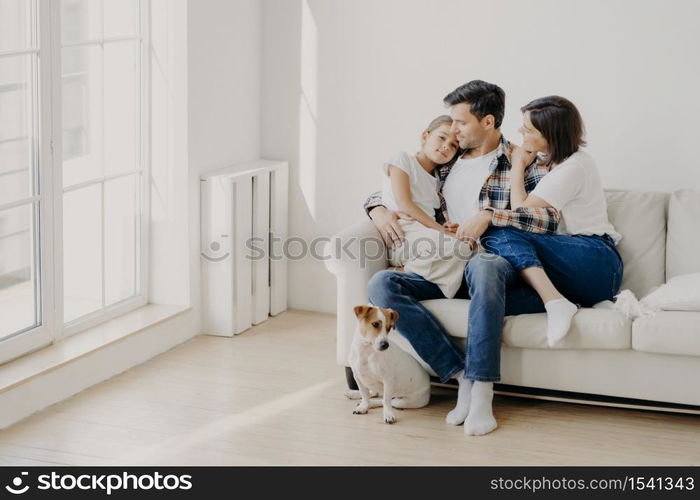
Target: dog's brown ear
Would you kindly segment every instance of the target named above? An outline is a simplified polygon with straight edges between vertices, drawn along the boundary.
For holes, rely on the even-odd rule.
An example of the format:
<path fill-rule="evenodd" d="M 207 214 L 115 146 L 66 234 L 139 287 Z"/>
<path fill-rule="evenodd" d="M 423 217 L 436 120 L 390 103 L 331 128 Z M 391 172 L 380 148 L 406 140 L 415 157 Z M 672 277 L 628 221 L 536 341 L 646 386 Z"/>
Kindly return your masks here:
<path fill-rule="evenodd" d="M 388 317 L 389 321 L 388 330 L 394 329 L 396 326 L 397 321 L 399 316 L 397 312 L 395 310 L 391 309 L 385 309 L 384 312 L 387 317 Z"/>
<path fill-rule="evenodd" d="M 372 307 L 373 306 L 365 305 L 359 305 L 354 307 L 354 312 L 357 319 L 361 319 L 365 317 L 368 313 Z"/>

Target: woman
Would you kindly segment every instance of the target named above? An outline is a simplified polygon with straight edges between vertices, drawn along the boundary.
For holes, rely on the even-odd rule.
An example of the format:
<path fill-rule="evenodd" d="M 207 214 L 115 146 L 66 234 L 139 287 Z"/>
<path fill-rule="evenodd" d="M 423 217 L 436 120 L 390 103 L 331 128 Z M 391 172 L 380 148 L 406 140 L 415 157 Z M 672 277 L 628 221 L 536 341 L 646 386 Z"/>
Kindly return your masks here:
<path fill-rule="evenodd" d="M 490 252 L 505 257 L 542 298 L 548 315 L 547 341 L 550 346 L 554 345 L 566 335 L 578 306 L 591 306 L 598 302 L 612 299 L 619 290 L 624 266 L 615 246 L 621 238 L 608 220 L 606 200 L 596 165 L 590 155 L 582 151 L 584 128 L 580 114 L 572 102 L 562 97 L 551 96 L 537 99 L 522 107 L 524 125 L 518 130 L 523 136 L 523 146 L 513 148 L 511 155 L 511 209 L 516 210 L 521 207 L 552 207 L 560 211 L 559 235 L 536 234 L 511 228 L 492 228 L 482 238 L 482 243 Z M 537 153 L 541 153 L 537 161 L 544 162 L 551 170 L 528 195 L 525 189 L 524 178 L 526 169 L 536 158 Z"/>

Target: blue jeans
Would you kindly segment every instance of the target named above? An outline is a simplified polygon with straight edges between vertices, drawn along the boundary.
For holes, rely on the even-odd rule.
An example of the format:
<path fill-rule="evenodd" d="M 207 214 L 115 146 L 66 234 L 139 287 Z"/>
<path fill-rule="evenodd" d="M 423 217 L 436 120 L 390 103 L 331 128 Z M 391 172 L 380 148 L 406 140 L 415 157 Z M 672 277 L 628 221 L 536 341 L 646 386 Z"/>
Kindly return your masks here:
<path fill-rule="evenodd" d="M 488 252 L 498 255 L 504 258 L 518 271 L 531 267 L 543 268 L 549 278 L 562 295 L 571 301 L 585 307 L 589 307 L 600 301 L 610 300 L 618 293 L 623 273 L 623 264 L 612 239 L 608 236 L 562 235 L 537 234 L 508 227 L 503 228 L 491 228 L 481 237 L 481 243 Z"/>
<path fill-rule="evenodd" d="M 543 303 L 533 289 L 527 285 L 504 258 L 493 255 L 481 255 L 471 259 L 465 270 L 465 279 L 455 298 L 472 298 L 468 313 L 468 334 L 465 354 L 461 352 L 452 342 L 449 335 L 441 324 L 419 301 L 445 298 L 438 286 L 416 274 L 385 270 L 377 273 L 369 280 L 368 291 L 370 302 L 381 307 L 392 308 L 398 312 L 397 331 L 409 341 L 418 354 L 433 370 L 442 382 L 446 382 L 460 370 L 464 370 L 464 377 L 472 380 L 483 381 L 500 381 L 500 349 L 503 320 L 505 315 L 544 312 Z"/>
<path fill-rule="evenodd" d="M 409 341 L 418 354 L 433 370 L 443 383 L 463 369 L 465 378 L 478 381 L 500 381 L 500 354 L 503 316 L 541 312 L 545 311 L 542 301 L 533 289 L 523 281 L 515 267 L 503 257 L 491 254 L 480 254 L 470 260 L 465 270 L 465 279 L 455 298 L 471 298 L 468 314 L 468 335 L 464 354 L 453 344 L 443 326 L 419 301 L 445 297 L 437 286 L 414 273 L 406 273 L 386 270 L 375 273 L 368 285 L 369 302 L 381 307 L 392 308 L 399 313 L 397 331 Z M 564 259 L 568 264 L 568 270 L 559 265 L 559 273 L 550 276 L 555 286 L 566 296 L 564 289 L 586 288 L 593 273 L 601 272 L 600 268 L 577 271 L 578 261 Z M 570 276 L 577 278 L 585 275 L 586 280 L 564 285 L 559 278 Z M 607 295 L 594 302 L 613 297 L 609 290 Z M 622 269 L 620 260 L 618 276 L 621 280 Z M 592 295 L 583 290 L 583 295 Z"/>

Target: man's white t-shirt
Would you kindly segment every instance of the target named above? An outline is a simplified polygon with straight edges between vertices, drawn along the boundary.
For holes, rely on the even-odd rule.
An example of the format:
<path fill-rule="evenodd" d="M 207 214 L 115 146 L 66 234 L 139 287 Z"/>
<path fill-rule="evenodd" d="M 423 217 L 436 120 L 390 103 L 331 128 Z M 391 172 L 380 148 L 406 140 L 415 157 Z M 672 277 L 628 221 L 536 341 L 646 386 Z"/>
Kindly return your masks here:
<path fill-rule="evenodd" d="M 449 172 L 443 186 L 442 193 L 446 203 L 450 222 L 460 224 L 474 216 L 480 211 L 479 198 L 482 188 L 491 172 L 491 165 L 497 155 L 498 149 L 477 158 L 458 159 Z"/>
<path fill-rule="evenodd" d="M 579 150 L 553 169 L 541 179 L 531 194 L 543 199 L 553 207 L 560 211 L 561 217 L 558 229 L 559 234 L 582 235 L 601 235 L 608 234 L 617 244 L 622 237 L 609 222 L 607 215 L 607 206 L 602 185 L 595 162 L 589 154 L 583 151 Z"/>
<path fill-rule="evenodd" d="M 406 173 L 409 177 L 410 189 L 413 202 L 432 218 L 435 219 L 435 209 L 440 209 L 440 202 L 438 192 L 438 182 L 437 178 L 423 168 L 414 156 L 406 152 L 400 152 L 383 165 L 382 169 L 384 173 L 382 181 L 382 201 L 386 208 L 393 211 L 397 211 L 398 207 L 394 195 L 389 174 L 389 165 L 394 165 Z"/>

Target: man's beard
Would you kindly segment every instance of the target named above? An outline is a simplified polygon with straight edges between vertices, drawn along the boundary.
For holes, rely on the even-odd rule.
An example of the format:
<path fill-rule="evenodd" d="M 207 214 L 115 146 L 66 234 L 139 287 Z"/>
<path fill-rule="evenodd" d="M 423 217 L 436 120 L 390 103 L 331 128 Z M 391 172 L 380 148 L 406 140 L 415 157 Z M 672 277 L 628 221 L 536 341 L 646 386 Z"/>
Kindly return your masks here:
<path fill-rule="evenodd" d="M 461 142 L 460 145 L 459 143 L 460 149 L 463 153 L 467 153 L 479 145 L 475 144 L 474 145 L 474 141 L 470 141 L 472 142 L 469 142 L 464 145 L 463 146 Z"/>
<path fill-rule="evenodd" d="M 460 149 L 464 152 L 462 153 L 467 153 L 476 148 L 480 147 L 486 139 L 486 134 L 481 137 L 472 137 L 470 141 L 464 143 L 464 146 L 462 142 L 459 143 Z"/>

